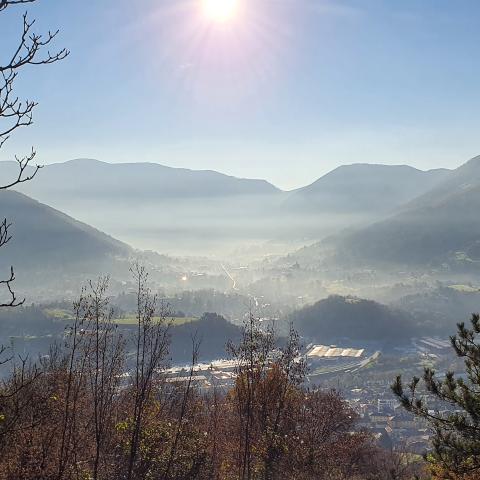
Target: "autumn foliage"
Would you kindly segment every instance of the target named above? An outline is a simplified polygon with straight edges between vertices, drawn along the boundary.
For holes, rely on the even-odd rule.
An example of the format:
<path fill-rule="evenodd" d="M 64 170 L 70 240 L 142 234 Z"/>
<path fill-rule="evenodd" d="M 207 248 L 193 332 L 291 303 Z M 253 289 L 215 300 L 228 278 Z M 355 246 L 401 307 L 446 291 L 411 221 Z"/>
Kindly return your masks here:
<path fill-rule="evenodd" d="M 0 479 L 172 479 L 305 479 L 400 478 L 385 475 L 383 457 L 369 435 L 355 428 L 356 416 L 339 394 L 333 391 L 311 390 L 304 387 L 305 365 L 299 353 L 298 337 L 293 330 L 283 347 L 279 347 L 272 331 L 261 329 L 252 315 L 245 325 L 244 336 L 239 345 L 229 345 L 228 349 L 236 365 L 236 382 L 228 389 L 213 386 L 207 392 L 198 387 L 193 367 L 183 382 L 170 382 L 166 373 L 168 362 L 169 328 L 163 308 L 148 288 L 146 272 L 138 265 L 133 271 L 138 287 L 137 331 L 134 338 L 122 338 L 116 329 L 106 295 L 107 278 L 91 285 L 75 305 L 76 319 L 65 334 L 65 344 L 52 347 L 50 354 L 35 365 L 27 361 L 11 360 L 12 372 L 0 389 Z M 192 368 L 195 363 L 198 344 L 192 339 Z"/>

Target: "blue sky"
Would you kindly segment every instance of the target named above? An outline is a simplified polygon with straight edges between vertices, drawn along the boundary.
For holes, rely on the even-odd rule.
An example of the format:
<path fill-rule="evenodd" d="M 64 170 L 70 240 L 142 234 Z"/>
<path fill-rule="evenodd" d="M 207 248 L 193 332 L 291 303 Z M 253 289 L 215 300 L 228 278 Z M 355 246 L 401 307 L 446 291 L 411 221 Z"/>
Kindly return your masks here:
<path fill-rule="evenodd" d="M 476 0 L 366 0 L 362 1 L 284 0 L 242 0 L 243 14 L 223 25 L 211 25 L 200 17 L 200 0 L 103 0 L 95 2 L 41 0 L 27 9 L 38 21 L 38 30 L 61 27 L 58 45 L 69 47 L 72 53 L 64 63 L 44 68 L 32 68 L 19 80 L 19 95 L 39 100 L 34 126 L 23 130 L 8 142 L 0 154 L 2 161 L 35 145 L 44 164 L 82 157 L 95 158 L 109 162 L 146 161 L 196 169 L 213 169 L 237 176 L 264 178 L 287 190 L 306 184 L 339 165 L 360 162 L 415 165 L 420 168 L 455 167 L 480 153 L 480 61 L 477 54 L 480 43 L 480 3 Z M 20 27 L 22 7 L 0 14 L 1 39 L 14 38 Z M 1 42 L 1 58 L 8 54 L 8 42 Z"/>

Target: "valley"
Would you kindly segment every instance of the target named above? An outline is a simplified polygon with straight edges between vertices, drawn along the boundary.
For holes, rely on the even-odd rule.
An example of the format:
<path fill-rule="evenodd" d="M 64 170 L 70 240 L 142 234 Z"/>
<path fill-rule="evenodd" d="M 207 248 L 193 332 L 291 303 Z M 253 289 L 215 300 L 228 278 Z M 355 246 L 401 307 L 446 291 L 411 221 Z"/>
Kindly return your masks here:
<path fill-rule="evenodd" d="M 5 247 L 18 273 L 16 286 L 28 300 L 24 306 L 0 311 L 1 342 L 14 357 L 43 361 L 69 339 L 71 325 L 76 323 L 75 303 L 83 287 L 92 288 L 97 278 L 108 274 L 108 301 L 116 334 L 128 343 L 123 381 L 128 383 L 135 354 L 133 343 L 139 327 L 137 285 L 132 273 L 141 264 L 149 274 L 148 285 L 165 313 L 150 320 L 166 326 L 170 340 L 165 378 L 168 385 L 179 388 L 193 380 L 198 390 L 206 394 L 235 387 L 235 372 L 228 346 L 240 342 L 248 320 L 255 317 L 261 331 L 277 333 L 276 349 L 281 349 L 292 328 L 299 334 L 300 352 L 306 363 L 305 385 L 311 388 L 335 388 L 360 416 L 360 426 L 376 433 L 380 446 L 418 453 L 428 448 L 427 426 L 399 413 L 399 405 L 389 387 L 399 368 L 407 375 L 417 375 L 427 366 L 441 373 L 460 366 L 450 349 L 448 338 L 457 323 L 478 309 L 480 302 L 480 260 L 476 259 L 480 235 L 475 217 L 476 189 L 480 187 L 480 156 L 457 169 L 423 172 L 407 167 L 356 165 L 341 167 L 302 190 L 283 192 L 265 182 L 233 179 L 213 172 L 172 171 L 152 165 L 118 166 L 83 160 L 45 167 L 53 172 L 54 183 L 31 182 L 21 188 L 24 193 L 0 192 L 4 212 L 16 220 L 11 235 L 21 240 Z M 115 190 L 127 191 L 132 180 L 146 189 L 143 196 L 134 188 L 126 204 L 116 199 Z M 85 168 L 98 168 L 96 186 L 81 178 Z M 79 189 L 63 190 L 56 185 L 70 184 L 74 177 Z M 193 347 L 196 364 L 191 367 Z M 183 191 L 185 177 L 191 181 Z M 68 215 L 58 210 L 64 204 Z M 435 398 L 424 396 L 434 406 Z"/>
<path fill-rule="evenodd" d="M 227 0 L 60 2 L 33 0 L 0 0 L 0 353 L 0 480 L 479 480 L 480 474 L 480 159 L 478 148 L 478 56 L 480 3 L 331 0 Z"/>

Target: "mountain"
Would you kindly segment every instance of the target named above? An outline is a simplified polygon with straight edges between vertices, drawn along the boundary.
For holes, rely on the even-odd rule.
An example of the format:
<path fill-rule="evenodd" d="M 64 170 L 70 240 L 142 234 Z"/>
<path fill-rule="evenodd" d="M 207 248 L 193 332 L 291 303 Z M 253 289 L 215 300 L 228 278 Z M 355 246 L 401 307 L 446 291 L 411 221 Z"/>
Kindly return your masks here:
<path fill-rule="evenodd" d="M 95 272 L 103 264 L 107 264 L 117 257 L 128 257 L 132 251 L 130 247 L 119 241 L 50 207 L 17 192 L 11 191 L 0 191 L 0 215 L 12 223 L 10 230 L 12 238 L 0 251 L 0 265 L 3 271 L 11 265 L 15 265 L 19 277 L 27 272 L 45 272 L 45 283 L 49 272 L 56 271 L 64 274 L 76 272 Z"/>
<path fill-rule="evenodd" d="M 198 171 L 168 167 L 152 163 L 133 163 L 111 164 L 95 160 L 79 159 L 62 163 L 47 165 L 41 170 L 33 181 L 25 183 L 18 187 L 19 191 L 100 229 L 139 248 L 177 254 L 216 253 L 228 242 L 242 242 L 247 232 L 261 239 L 270 238 L 270 227 L 265 222 L 272 207 L 282 195 L 281 191 L 264 180 L 241 179 L 211 171 Z M 0 161 L 0 177 L 11 178 L 16 172 L 16 164 Z"/>
<path fill-rule="evenodd" d="M 446 262 L 470 268 L 478 268 L 480 259 L 480 222 L 478 221 L 480 209 L 480 155 L 452 172 L 439 184 L 424 194 L 404 205 L 398 213 L 384 220 L 350 233 L 337 236 L 324 243 L 333 246 L 336 252 L 336 260 L 345 262 L 376 263 L 392 263 L 410 265 L 438 265 Z M 314 247 L 320 250 L 322 245 Z"/>
<path fill-rule="evenodd" d="M 406 166 L 394 166 L 359 164 L 339 167 L 310 185 L 292 192 L 284 192 L 264 180 L 241 179 L 210 171 L 198 171 L 169 167 L 152 163 L 110 164 L 96 160 L 78 159 L 62 163 L 46 165 L 33 181 L 25 183 L 18 187 L 20 191 L 141 249 L 149 249 L 176 255 L 211 254 L 230 254 L 233 250 L 252 245 L 261 245 L 270 240 L 283 244 L 285 252 L 303 243 L 318 240 L 339 232 L 346 227 L 364 225 L 383 218 L 398 206 L 433 187 L 449 173 L 445 170 L 433 170 L 425 172 Z M 0 176 L 13 179 L 17 166 L 10 162 L 0 162 Z"/>
<path fill-rule="evenodd" d="M 443 181 L 420 197 L 415 199 L 409 207 L 417 208 L 426 207 L 433 208 L 450 201 L 452 198 L 466 194 L 470 194 L 480 186 L 480 155 L 471 159 L 459 167 L 448 174 Z"/>
<path fill-rule="evenodd" d="M 53 203 L 64 198 L 64 196 L 87 198 L 91 196 L 116 198 L 124 200 L 132 198 L 192 198 L 272 194 L 279 193 L 278 189 L 264 180 L 242 179 L 208 170 L 193 170 L 169 167 L 154 163 L 120 163 L 112 164 L 92 159 L 76 159 L 61 163 L 45 165 L 34 181 L 24 184 L 20 187 L 31 195 L 47 202 Z M 5 162 L 4 168 L 9 169 L 15 168 L 14 162 Z"/>
<path fill-rule="evenodd" d="M 382 341 L 407 339 L 416 334 L 417 330 L 412 317 L 404 311 L 394 309 L 370 300 L 335 295 L 303 308 L 292 313 L 288 320 L 293 323 L 298 332 L 309 341 L 316 342 L 335 342 L 339 340 L 368 341 Z"/>
<path fill-rule="evenodd" d="M 324 211 L 330 213 L 363 213 L 372 215 L 388 212 L 397 208 L 403 204 L 426 192 L 435 186 L 449 175 L 449 171 L 444 169 L 424 171 L 405 165 L 393 165 L 353 164 L 339 167 L 319 179 L 310 185 L 293 192 L 285 203 L 291 208 Z"/>

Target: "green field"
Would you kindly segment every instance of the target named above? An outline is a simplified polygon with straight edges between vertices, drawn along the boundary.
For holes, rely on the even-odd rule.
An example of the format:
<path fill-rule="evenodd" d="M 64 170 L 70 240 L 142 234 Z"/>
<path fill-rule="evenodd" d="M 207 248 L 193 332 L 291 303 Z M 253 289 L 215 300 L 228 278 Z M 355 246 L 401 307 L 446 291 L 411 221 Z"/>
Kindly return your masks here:
<path fill-rule="evenodd" d="M 480 290 L 478 287 L 473 287 L 469 285 L 450 285 L 449 288 L 460 292 L 467 293 L 478 293 Z"/>
<path fill-rule="evenodd" d="M 193 317 L 167 317 L 166 322 L 176 326 L 196 321 L 199 318 Z M 123 318 L 115 319 L 115 322 L 120 325 L 133 325 L 137 324 L 137 320 L 136 315 L 132 314 L 126 316 Z M 161 317 L 154 317 L 154 321 L 159 321 Z"/>
<path fill-rule="evenodd" d="M 62 320 L 69 321 L 73 319 L 73 317 L 72 312 L 65 309 L 55 308 L 48 308 L 43 310 L 43 313 L 47 316 L 51 318 L 53 318 L 57 320 Z"/>
<path fill-rule="evenodd" d="M 64 309 L 57 309 L 53 308 L 51 309 L 45 309 L 44 312 L 47 316 L 61 321 L 69 321 L 73 320 L 73 316 L 72 312 Z M 170 323 L 175 326 L 193 322 L 199 319 L 195 317 L 168 317 L 166 323 Z M 122 318 L 113 319 L 119 325 L 123 325 L 128 326 L 137 324 L 137 319 L 135 314 L 129 314 Z M 159 321 L 161 317 L 154 317 L 154 321 Z"/>

